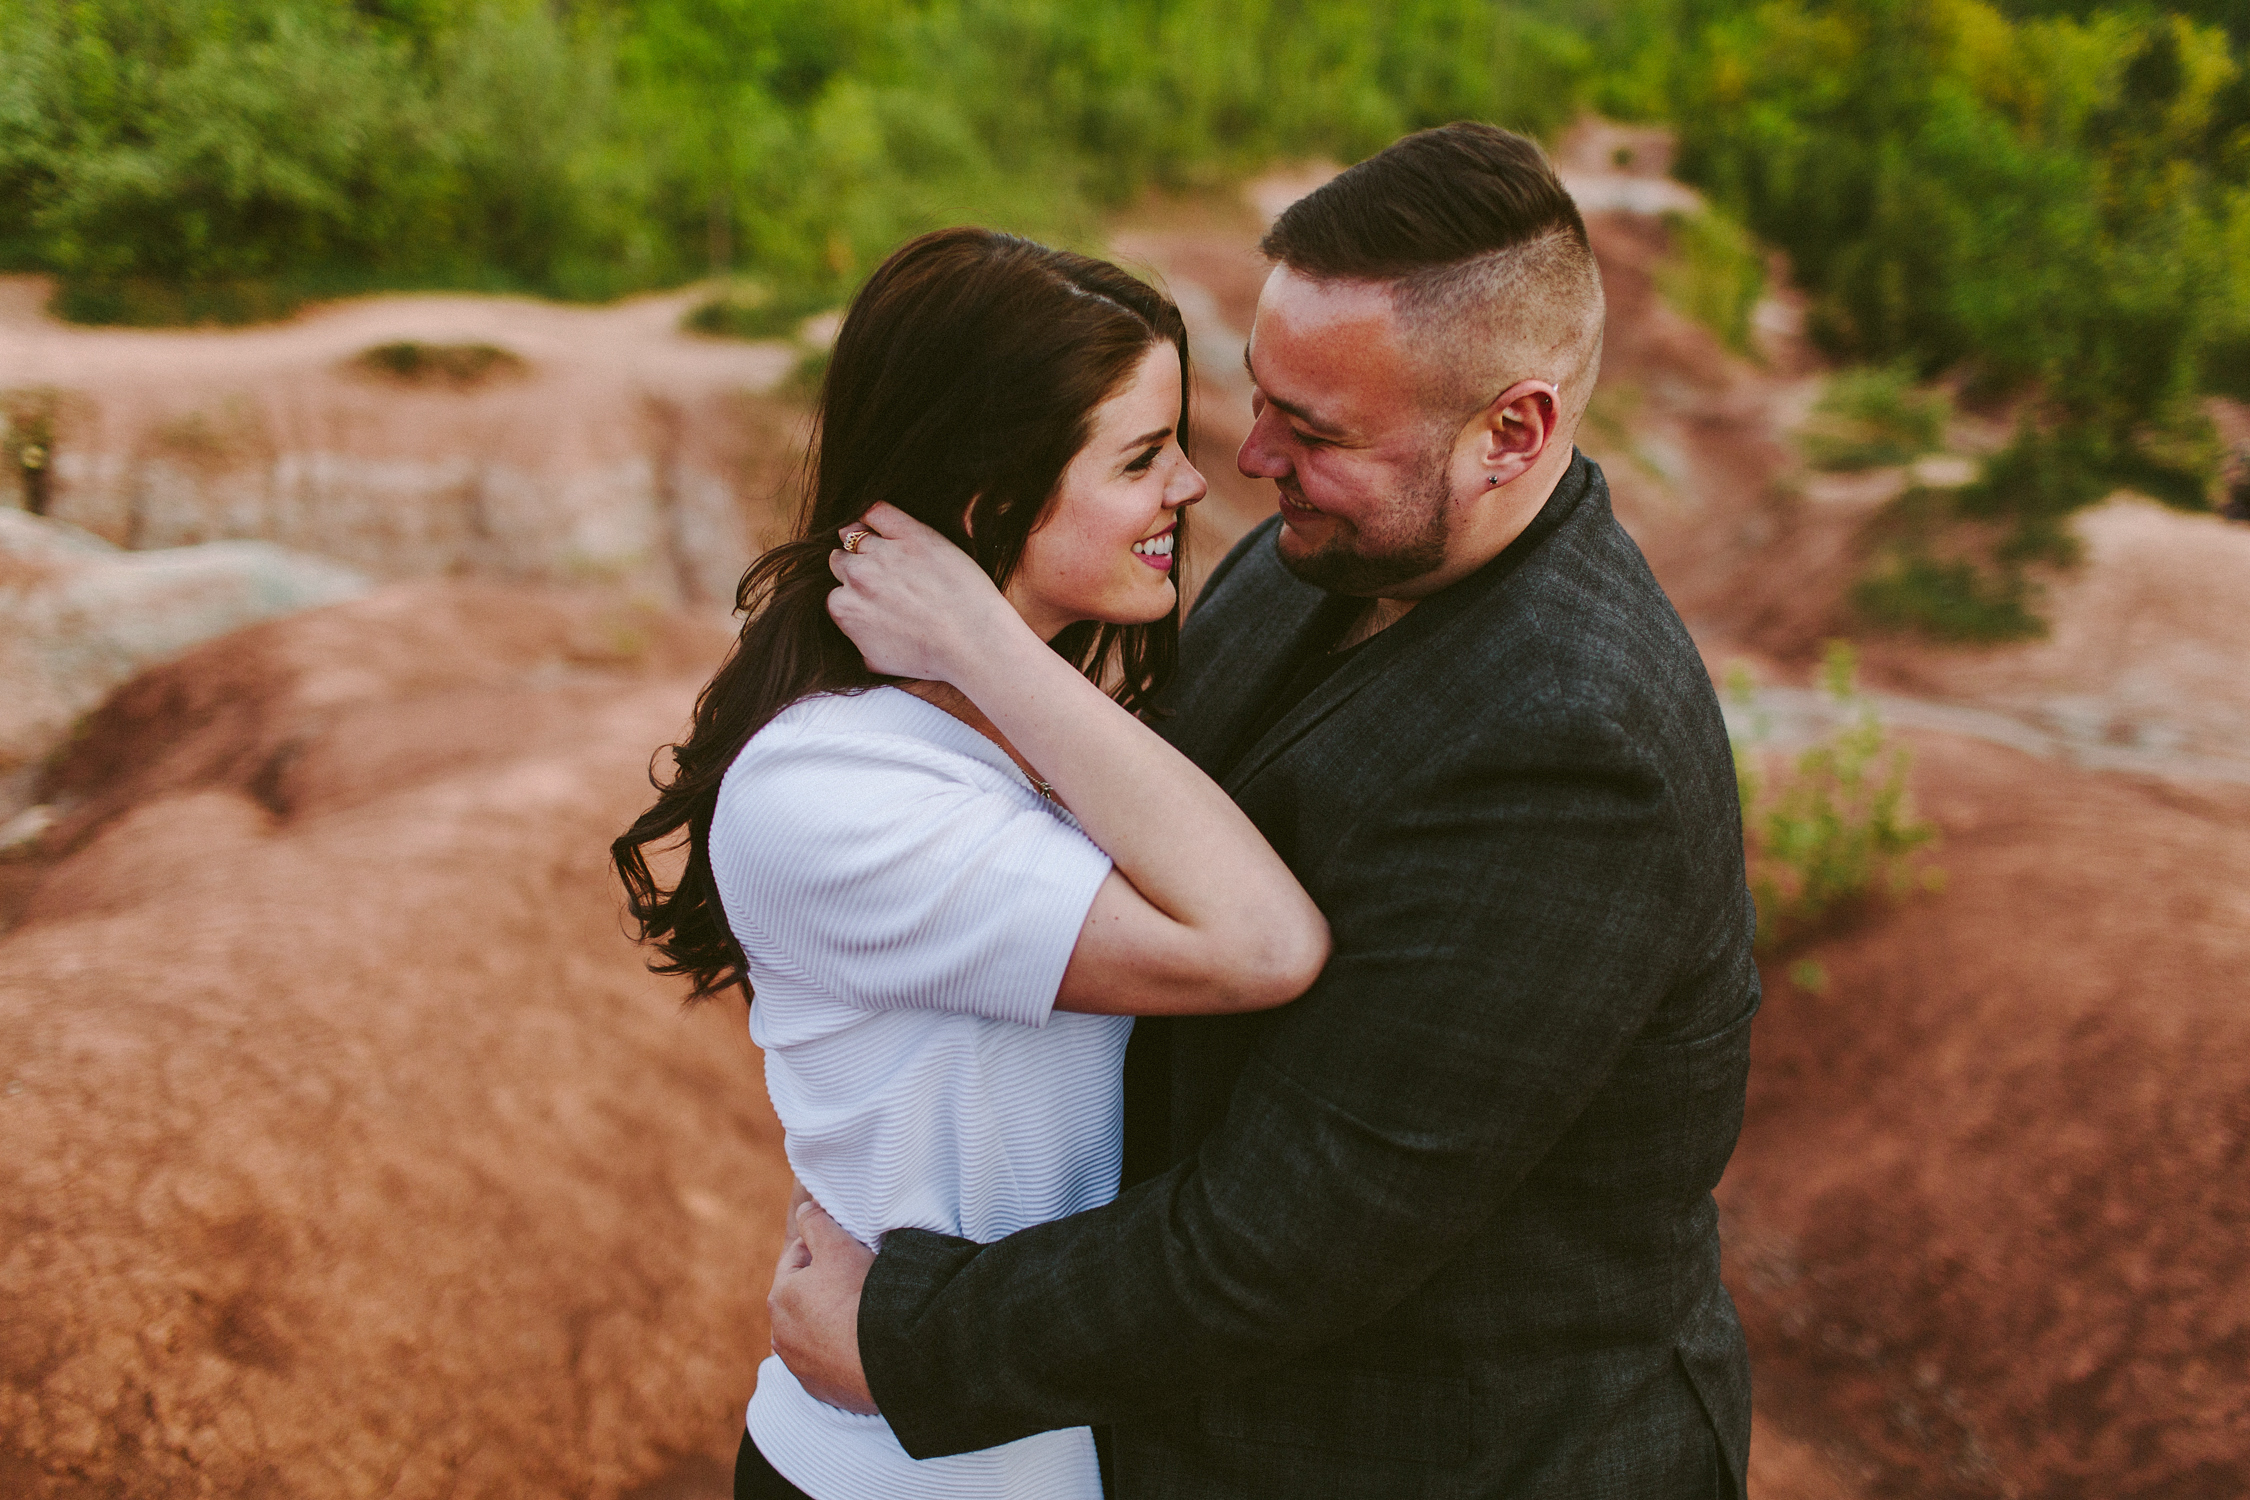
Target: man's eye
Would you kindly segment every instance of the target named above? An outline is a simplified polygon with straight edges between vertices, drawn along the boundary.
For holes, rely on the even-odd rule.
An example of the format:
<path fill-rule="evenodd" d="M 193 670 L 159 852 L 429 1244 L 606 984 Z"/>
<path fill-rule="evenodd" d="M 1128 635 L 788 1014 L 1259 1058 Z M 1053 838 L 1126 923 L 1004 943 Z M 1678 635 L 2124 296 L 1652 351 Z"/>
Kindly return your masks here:
<path fill-rule="evenodd" d="M 1330 446 L 1330 440 L 1300 431 L 1292 428 L 1293 433 L 1300 443 L 1307 447 L 1315 448 Z"/>

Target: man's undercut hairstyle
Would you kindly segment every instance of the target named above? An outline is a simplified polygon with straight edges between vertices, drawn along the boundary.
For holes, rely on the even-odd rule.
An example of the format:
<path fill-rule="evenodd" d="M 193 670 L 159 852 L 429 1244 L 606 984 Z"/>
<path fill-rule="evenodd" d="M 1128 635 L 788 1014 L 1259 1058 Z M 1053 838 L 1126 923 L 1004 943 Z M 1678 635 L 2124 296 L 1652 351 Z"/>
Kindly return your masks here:
<path fill-rule="evenodd" d="M 1261 242 L 1266 257 L 1314 280 L 1389 283 L 1399 320 L 1428 355 L 1431 400 L 1465 411 L 1478 409 L 1518 379 L 1544 378 L 1559 386 L 1563 435 L 1575 428 L 1598 374 L 1604 307 L 1600 278 L 1581 215 L 1539 145 L 1525 137 L 1489 125 L 1461 122 L 1408 135 L 1287 208 Z"/>

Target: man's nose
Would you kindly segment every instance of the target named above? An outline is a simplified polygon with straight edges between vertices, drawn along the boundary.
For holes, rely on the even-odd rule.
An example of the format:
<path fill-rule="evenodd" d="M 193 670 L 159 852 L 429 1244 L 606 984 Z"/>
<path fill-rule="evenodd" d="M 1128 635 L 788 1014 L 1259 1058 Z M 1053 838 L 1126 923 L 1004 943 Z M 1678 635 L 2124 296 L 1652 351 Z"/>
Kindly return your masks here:
<path fill-rule="evenodd" d="M 1255 414 L 1250 428 L 1237 453 L 1237 467 L 1241 473 L 1249 478 L 1279 479 L 1287 476 L 1292 470 L 1286 457 L 1272 440 L 1271 424 L 1275 421 L 1273 408 L 1269 405 Z"/>

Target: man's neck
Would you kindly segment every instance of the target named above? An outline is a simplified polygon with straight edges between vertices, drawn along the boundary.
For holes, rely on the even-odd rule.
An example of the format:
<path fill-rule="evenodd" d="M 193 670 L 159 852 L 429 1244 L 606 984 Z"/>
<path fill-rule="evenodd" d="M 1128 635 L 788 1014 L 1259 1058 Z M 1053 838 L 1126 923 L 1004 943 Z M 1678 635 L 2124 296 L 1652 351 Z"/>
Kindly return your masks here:
<path fill-rule="evenodd" d="M 1404 618 L 1419 601 L 1414 599 L 1375 598 L 1366 601 L 1334 649 L 1340 651 L 1352 649 Z"/>
<path fill-rule="evenodd" d="M 1487 565 L 1527 530 L 1575 462 L 1575 449 L 1566 441 L 1559 450 L 1560 467 L 1544 463 L 1505 489 L 1482 498 L 1484 505 L 1472 542 L 1438 571 L 1408 584 L 1417 591 L 1410 597 L 1368 599 L 1334 649 L 1349 650 L 1402 620 L 1417 603 Z"/>

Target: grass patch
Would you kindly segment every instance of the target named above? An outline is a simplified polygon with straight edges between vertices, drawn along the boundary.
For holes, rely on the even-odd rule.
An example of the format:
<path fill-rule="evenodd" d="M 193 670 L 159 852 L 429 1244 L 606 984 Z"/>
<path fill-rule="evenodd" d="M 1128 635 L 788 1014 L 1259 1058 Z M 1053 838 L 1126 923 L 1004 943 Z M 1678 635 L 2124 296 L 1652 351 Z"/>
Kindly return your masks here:
<path fill-rule="evenodd" d="M 1831 377 L 1798 441 L 1813 468 L 1830 471 L 1855 471 L 1906 463 L 1941 446 L 1952 410 L 1945 392 L 1916 384 L 1907 365 L 1846 370 Z"/>
<path fill-rule="evenodd" d="M 1973 510 L 1962 493 L 1915 487 L 1899 496 L 1873 523 L 1870 562 L 1850 591 L 1849 600 L 1862 621 L 1879 629 L 1910 631 L 1934 640 L 1967 644 L 1995 644 L 2044 636 L 2048 625 L 2038 611 L 2041 589 L 2030 565 L 2066 566 L 2078 560 L 2079 544 L 2064 515 L 1993 516 Z"/>
<path fill-rule="evenodd" d="M 201 281 L 171 281 L 153 277 L 102 279 L 71 277 L 60 282 L 48 308 L 59 319 L 79 324 L 148 327 L 217 325 L 236 326 L 286 319 L 298 311 L 305 299 L 302 293 L 277 281 L 257 279 Z"/>
<path fill-rule="evenodd" d="M 833 298 L 781 295 L 763 281 L 744 278 L 727 282 L 683 316 L 681 326 L 688 331 L 709 336 L 754 340 L 795 339 L 805 319 L 833 304 Z"/>
<path fill-rule="evenodd" d="M 406 340 L 375 345 L 361 352 L 353 361 L 362 370 L 402 383 L 468 388 L 499 377 L 524 374 L 529 366 L 514 352 L 485 342 L 435 343 Z"/>
<path fill-rule="evenodd" d="M 1885 550 L 1872 570 L 1855 583 L 1851 597 L 1855 608 L 1872 623 L 1886 628 L 1911 630 L 1936 639 L 1967 643 L 1997 643 L 2045 636 L 2048 625 L 2034 610 L 2037 588 L 2017 567 L 1983 568 L 1968 558 L 1939 559 L 1910 543 Z"/>
<path fill-rule="evenodd" d="M 59 393 L 48 386 L 0 390 L 0 463 L 13 472 L 20 487 L 22 508 L 34 516 L 44 516 L 49 509 L 59 397 Z"/>
<path fill-rule="evenodd" d="M 1697 214 L 1668 214 L 1665 219 L 1673 253 L 1657 267 L 1655 278 L 1659 291 L 1676 310 L 1709 328 L 1732 351 L 1755 358 L 1752 334 L 1754 311 L 1766 288 L 1766 263 L 1757 243 L 1737 221 L 1713 207 Z"/>
<path fill-rule="evenodd" d="M 1856 658 L 1847 642 L 1831 641 L 1821 671 L 1822 688 L 1850 717 L 1846 724 L 1778 769 L 1767 765 L 1754 736 L 1733 744 L 1751 886 L 1758 907 L 1758 945 L 1772 951 L 1826 930 L 1872 899 L 1942 887 L 1942 873 L 1916 866 L 1915 856 L 1936 840 L 1935 827 L 1914 817 L 1906 792 L 1911 752 L 1894 742 L 1856 683 Z M 1817 965 L 1799 964 L 1790 973 L 1801 986 L 1817 991 L 1827 980 Z M 1729 695 L 1744 703 L 1754 696 L 1746 674 L 1738 668 L 1729 676 Z"/>
<path fill-rule="evenodd" d="M 776 394 L 787 400 L 808 406 L 818 405 L 831 357 L 829 348 L 806 349 L 776 388 Z"/>

